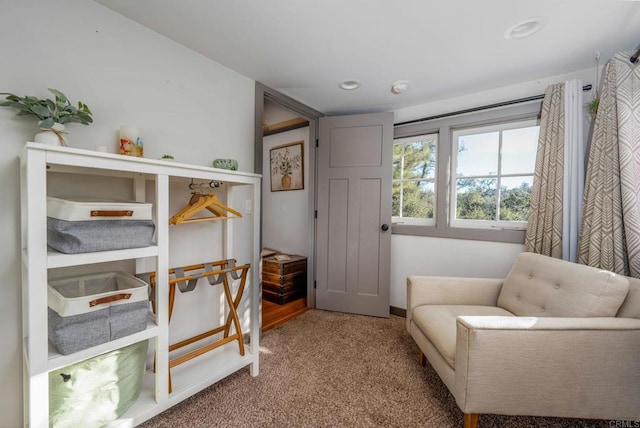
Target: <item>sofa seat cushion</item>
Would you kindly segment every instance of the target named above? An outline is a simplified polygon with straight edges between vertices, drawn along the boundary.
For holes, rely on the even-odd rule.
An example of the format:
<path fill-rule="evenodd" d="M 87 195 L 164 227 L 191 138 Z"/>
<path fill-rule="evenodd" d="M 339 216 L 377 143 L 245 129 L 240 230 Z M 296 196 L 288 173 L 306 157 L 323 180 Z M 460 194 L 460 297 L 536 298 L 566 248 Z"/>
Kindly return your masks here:
<path fill-rule="evenodd" d="M 515 316 L 510 312 L 499 307 L 485 306 L 459 305 L 422 305 L 413 309 L 413 321 L 420 330 L 431 342 L 451 367 L 455 370 L 456 338 L 457 331 L 456 320 L 457 316 Z"/>
<path fill-rule="evenodd" d="M 629 282 L 624 276 L 603 270 L 533 253 L 521 253 L 516 260 L 511 271 L 504 282 L 498 300 L 498 306 L 520 316 L 551 317 L 615 317 L 629 290 Z"/>

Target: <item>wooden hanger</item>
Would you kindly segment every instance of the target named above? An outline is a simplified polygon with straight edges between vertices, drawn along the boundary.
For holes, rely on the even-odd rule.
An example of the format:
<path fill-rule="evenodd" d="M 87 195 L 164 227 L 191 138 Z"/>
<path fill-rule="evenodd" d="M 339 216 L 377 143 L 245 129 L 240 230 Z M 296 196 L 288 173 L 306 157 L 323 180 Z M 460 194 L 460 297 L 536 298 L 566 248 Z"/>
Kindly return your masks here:
<path fill-rule="evenodd" d="M 173 216 L 169 221 L 170 224 L 176 224 L 198 222 L 215 220 L 219 220 L 242 217 L 241 213 L 221 203 L 215 194 L 205 194 L 198 192 L 192 192 L 192 195 L 188 203 Z M 205 209 L 214 214 L 214 216 L 202 217 L 192 217 L 193 215 Z M 228 213 L 234 214 L 230 217 Z"/>

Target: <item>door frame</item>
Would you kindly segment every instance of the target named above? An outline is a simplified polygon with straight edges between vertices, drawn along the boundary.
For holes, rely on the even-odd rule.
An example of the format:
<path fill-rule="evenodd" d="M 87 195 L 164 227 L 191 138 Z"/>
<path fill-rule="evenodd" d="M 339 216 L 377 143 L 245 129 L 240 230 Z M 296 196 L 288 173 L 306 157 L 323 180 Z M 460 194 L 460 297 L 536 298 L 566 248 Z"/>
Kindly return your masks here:
<path fill-rule="evenodd" d="M 317 208 L 317 197 L 316 193 L 317 173 L 316 162 L 317 143 L 319 128 L 319 118 L 326 115 L 293 99 L 259 82 L 255 82 L 254 152 L 254 173 L 263 174 L 263 154 L 264 150 L 263 133 L 264 104 L 266 100 L 292 111 L 309 122 L 309 169 L 308 173 L 309 197 L 308 205 L 314 208 L 309 211 L 307 221 L 307 231 L 309 244 L 307 262 L 307 307 L 315 309 L 315 292 L 314 285 L 316 274 L 315 270 L 316 244 L 316 227 L 315 212 Z M 263 210 L 260 210 L 260 224 L 262 225 Z M 262 249 L 262 227 L 261 225 L 260 244 Z"/>

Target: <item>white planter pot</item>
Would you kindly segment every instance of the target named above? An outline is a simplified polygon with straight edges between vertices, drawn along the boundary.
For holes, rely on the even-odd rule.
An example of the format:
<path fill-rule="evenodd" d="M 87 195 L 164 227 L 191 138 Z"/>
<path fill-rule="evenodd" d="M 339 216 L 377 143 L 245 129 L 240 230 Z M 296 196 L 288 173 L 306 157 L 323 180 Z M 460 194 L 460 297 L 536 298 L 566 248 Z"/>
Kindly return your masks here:
<path fill-rule="evenodd" d="M 35 135 L 34 140 L 35 142 L 40 143 L 57 146 L 68 146 L 67 142 L 64 136 L 68 133 L 65 132 L 65 126 L 56 122 L 51 129 L 44 129 L 40 132 Z"/>

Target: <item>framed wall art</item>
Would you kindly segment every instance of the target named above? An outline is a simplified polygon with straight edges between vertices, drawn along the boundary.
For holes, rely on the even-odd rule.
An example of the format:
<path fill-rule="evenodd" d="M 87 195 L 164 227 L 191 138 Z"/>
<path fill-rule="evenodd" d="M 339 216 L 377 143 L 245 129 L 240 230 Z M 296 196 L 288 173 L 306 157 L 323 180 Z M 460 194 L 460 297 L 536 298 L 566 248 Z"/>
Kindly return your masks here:
<path fill-rule="evenodd" d="M 276 146 L 270 149 L 270 166 L 271 192 L 277 191 L 300 190 L 304 189 L 304 158 L 303 141 L 298 141 L 292 143 Z"/>

